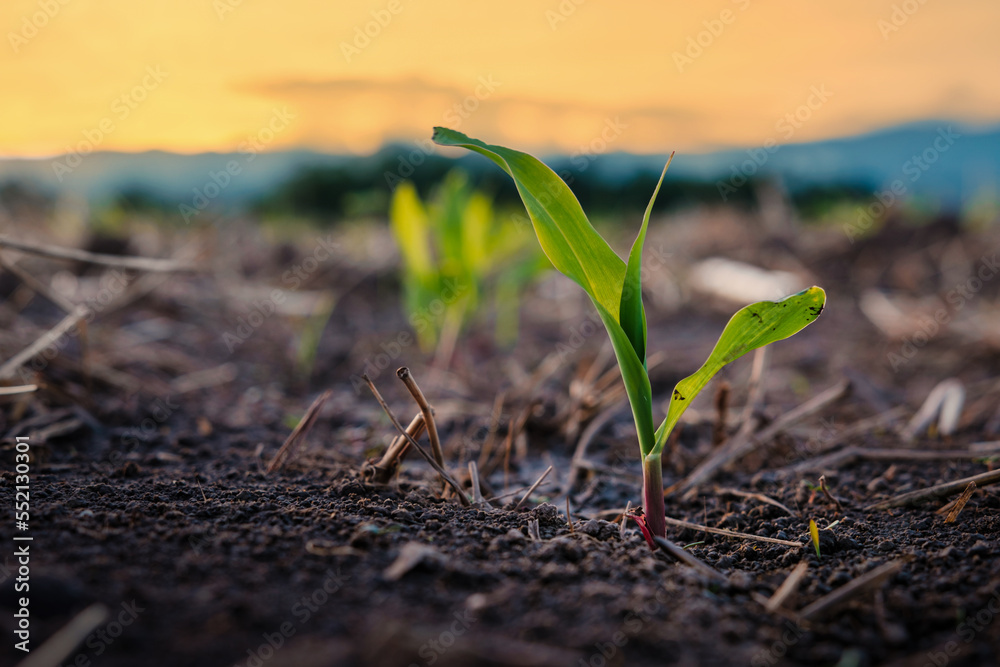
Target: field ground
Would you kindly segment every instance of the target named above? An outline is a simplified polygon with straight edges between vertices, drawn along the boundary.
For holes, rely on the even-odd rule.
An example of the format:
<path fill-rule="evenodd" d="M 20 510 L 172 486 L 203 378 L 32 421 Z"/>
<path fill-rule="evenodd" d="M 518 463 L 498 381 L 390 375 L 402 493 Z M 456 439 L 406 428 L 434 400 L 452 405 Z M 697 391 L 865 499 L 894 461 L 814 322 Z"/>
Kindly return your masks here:
<path fill-rule="evenodd" d="M 762 372 L 763 401 L 744 413 L 753 354 L 722 373 L 731 388 L 723 444 L 714 447 L 716 380 L 693 407 L 665 461 L 664 482 L 671 487 L 738 436 L 746 415 L 766 438 L 695 491 L 667 496 L 668 518 L 799 544 L 792 546 L 668 525 L 668 538 L 719 574 L 683 565 L 648 547 L 631 521 L 622 536 L 617 523 L 627 502 L 639 502 L 641 479 L 635 437 L 603 331 L 595 325 L 582 291 L 555 275 L 534 286 L 522 303 L 519 342 L 498 348 L 485 321 L 460 338 L 447 370 L 428 365 L 432 355 L 414 345 L 400 305 L 393 251 L 386 235 L 352 230 L 313 232 L 294 244 L 276 242 L 249 226 L 231 226 L 187 236 L 140 234 L 119 251 L 151 257 L 198 252 L 199 273 L 106 272 L 25 254 L 19 266 L 48 285 L 60 285 L 94 310 L 84 344 L 73 334 L 26 367 L 38 393 L 0 400 L 4 488 L 14 487 L 15 437 L 28 435 L 32 450 L 30 493 L 32 646 L 37 647 L 93 601 L 112 613 L 62 664 L 124 665 L 860 665 L 992 665 L 1000 651 L 1000 495 L 992 485 L 977 489 L 952 523 L 936 511 L 959 493 L 911 506 L 872 510 L 868 506 L 912 491 L 993 470 L 1000 423 L 1000 282 L 992 271 L 998 237 L 943 219 L 918 227 L 894 219 L 874 235 L 850 243 L 840 227 L 793 227 L 721 211 L 700 211 L 657 221 L 647 243 L 647 302 L 653 395 L 663 397 L 704 359 L 734 306 L 690 291 L 686 278 L 698 260 L 717 255 L 789 272 L 826 289 L 830 300 L 823 316 L 803 333 L 773 346 Z M 477 460 L 490 506 L 464 508 L 443 494 L 437 475 L 412 453 L 389 485 L 375 485 L 360 474 L 364 463 L 380 454 L 395 432 L 358 375 L 367 370 L 403 423 L 418 410 L 392 371 L 407 365 L 435 408 L 448 470 L 468 484 L 468 462 Z M 64 315 L 9 272 L 0 272 L 0 358 L 9 359 Z M 965 390 L 956 432 L 943 438 L 935 424 L 907 439 L 902 432 L 935 386 L 954 377 Z M 14 660 L 13 520 L 0 525 L 6 552 L 2 603 L 5 663 Z M 331 390 L 302 446 L 277 471 L 265 471 L 298 417 L 326 389 Z M 304 360 L 302 309 L 326 294 L 335 305 L 312 360 Z M 783 415 L 847 380 L 851 387 L 799 419 L 782 424 Z M 791 596 L 774 612 L 764 606 L 800 562 L 808 566 Z M 829 596 L 888 563 L 887 576 L 831 605 Z M 553 471 L 519 508 L 523 492 L 551 464 Z M 810 518 L 821 528 L 819 558 L 808 538 Z M 571 477 L 574 450 L 583 437 L 589 445 Z"/>

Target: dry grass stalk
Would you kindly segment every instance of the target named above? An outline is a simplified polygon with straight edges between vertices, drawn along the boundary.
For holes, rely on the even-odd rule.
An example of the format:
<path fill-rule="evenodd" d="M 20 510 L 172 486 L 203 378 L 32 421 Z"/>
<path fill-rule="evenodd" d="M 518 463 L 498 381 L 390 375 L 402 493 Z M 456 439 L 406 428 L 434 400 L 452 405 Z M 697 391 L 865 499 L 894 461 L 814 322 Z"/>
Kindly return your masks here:
<path fill-rule="evenodd" d="M 41 336 L 33 343 L 5 362 L 0 368 L 0 381 L 11 379 L 19 368 L 81 323 L 88 313 L 87 309 L 83 307 L 77 307 L 50 330 Z"/>
<path fill-rule="evenodd" d="M 817 600 L 801 610 L 800 616 L 807 620 L 819 618 L 866 591 L 883 583 L 902 569 L 905 561 L 898 559 L 884 564 L 857 578 Z"/>
<path fill-rule="evenodd" d="M 769 441 L 789 426 L 817 412 L 846 395 L 850 388 L 850 381 L 844 380 L 777 418 L 768 426 L 756 434 L 747 433 L 748 429 L 743 428 L 726 444 L 717 450 L 704 461 L 686 478 L 668 489 L 667 493 L 679 492 L 684 493 L 708 481 L 726 465 L 737 460 L 758 446 Z M 751 419 L 744 422 L 744 426 L 755 421 Z"/>
<path fill-rule="evenodd" d="M 948 514 L 945 520 L 945 523 L 954 523 L 975 491 L 977 486 L 975 481 L 970 481 L 968 485 L 960 497 L 955 501 L 955 505 Z"/>
<path fill-rule="evenodd" d="M 61 295 L 44 282 L 36 278 L 16 264 L 12 262 L 7 262 L 0 254 L 0 267 L 8 271 L 14 275 L 32 290 L 41 295 L 68 314 L 72 313 L 76 308 L 76 304 Z"/>
<path fill-rule="evenodd" d="M 808 561 L 801 561 L 792 571 L 781 585 L 769 599 L 765 602 L 764 606 L 768 612 L 773 613 L 785 605 L 793 595 L 797 592 L 800 582 L 804 577 L 808 569 Z"/>
<path fill-rule="evenodd" d="M 630 514 L 631 510 L 631 501 L 627 501 L 626 508 L 620 517 L 619 534 L 620 539 L 623 540 L 625 539 L 626 530 L 627 526 L 627 519 Z"/>
<path fill-rule="evenodd" d="M 455 492 L 463 506 L 470 507 L 470 502 L 460 485 L 433 459 L 401 425 L 371 380 L 366 374 L 361 377 L 367 383 L 374 396 L 398 432 L 405 437 L 411 446 L 415 449 Z"/>
<path fill-rule="evenodd" d="M 385 484 L 390 480 L 397 470 L 409 446 L 409 440 L 404 435 L 397 435 L 390 444 L 380 461 L 372 467 L 374 471 L 373 479 L 376 483 Z M 418 412 L 407 427 L 405 432 L 413 439 L 419 439 L 424 429 L 424 418 L 422 412 Z"/>
<path fill-rule="evenodd" d="M 719 495 L 726 495 L 745 498 L 754 499 L 759 501 L 779 508 L 791 516 L 798 516 L 797 512 L 792 510 L 780 502 L 765 495 L 760 493 L 751 492 L 747 492 L 735 489 L 715 487 L 714 492 Z"/>
<path fill-rule="evenodd" d="M 726 577 L 716 570 L 682 548 L 666 539 L 658 536 L 653 536 L 653 540 L 660 549 L 675 559 L 691 567 L 708 578 L 718 581 L 727 581 Z"/>
<path fill-rule="evenodd" d="M 903 494 L 882 502 L 871 505 L 865 508 L 866 511 L 882 510 L 916 504 L 921 502 L 951 495 L 961 490 L 967 489 L 968 485 L 973 482 L 978 486 L 985 486 L 1000 482 L 1000 470 L 996 470 L 923 489 Z"/>
<path fill-rule="evenodd" d="M 550 465 L 527 491 L 518 502 L 513 509 L 516 511 L 526 501 L 535 490 L 544 480 L 553 469 L 553 466 Z"/>
<path fill-rule="evenodd" d="M 965 388 L 959 379 L 949 378 L 936 385 L 931 391 L 918 411 L 906 426 L 901 433 L 902 439 L 907 442 L 913 441 L 919 433 L 923 432 L 937 416 L 938 419 L 938 433 L 943 436 L 950 436 L 955 430 L 964 405 L 965 397 Z"/>
<path fill-rule="evenodd" d="M 198 270 L 197 265 L 170 259 L 163 259 L 112 255 L 93 253 L 83 250 L 44 244 L 38 244 L 14 240 L 6 236 L 0 236 L 0 246 L 26 253 L 58 259 L 73 261 L 122 269 L 150 272 L 185 272 Z"/>
<path fill-rule="evenodd" d="M 569 477 L 571 485 L 576 479 L 577 474 L 586 459 L 586 451 L 589 445 L 599 432 L 618 414 L 628 406 L 624 403 L 617 403 L 602 412 L 590 422 L 581 435 L 571 461 Z"/>
<path fill-rule="evenodd" d="M 827 485 L 825 475 L 820 475 L 819 480 L 819 487 L 821 491 L 828 500 L 835 504 L 838 510 L 842 511 L 842 506 L 839 500 L 832 495 Z"/>
<path fill-rule="evenodd" d="M 0 387 L 0 397 L 13 396 L 35 392 L 38 388 L 38 386 L 34 384 L 28 385 L 12 386 L 4 387 Z"/>
<path fill-rule="evenodd" d="M 276 454 L 266 469 L 266 475 L 278 469 L 293 458 L 300 442 L 304 440 L 314 425 L 319 412 L 322 407 L 332 394 L 332 390 L 327 390 L 316 398 Z"/>
<path fill-rule="evenodd" d="M 541 541 L 540 528 L 540 524 L 539 519 L 533 518 L 528 521 L 527 529 L 529 538 L 535 541 Z"/>
<path fill-rule="evenodd" d="M 503 415 L 503 409 L 506 398 L 506 392 L 500 392 L 495 397 L 490 419 L 490 424 L 487 436 L 479 455 L 478 460 L 478 466 L 483 469 L 488 462 L 495 446 L 497 432 Z"/>
<path fill-rule="evenodd" d="M 475 461 L 469 461 L 468 466 L 472 489 L 473 495 L 473 503 L 487 508 L 491 507 L 490 503 L 483 497 L 481 490 L 481 481 L 479 475 L 478 467 Z"/>
<path fill-rule="evenodd" d="M 980 443 L 979 447 L 973 446 L 965 450 L 917 450 L 896 448 L 888 449 L 870 449 L 854 446 L 846 448 L 840 451 L 814 458 L 776 471 L 778 475 L 783 477 L 792 476 L 809 471 L 833 470 L 841 466 L 860 460 L 883 461 L 928 461 L 962 459 L 976 459 L 1000 451 L 1000 443 Z"/>
<path fill-rule="evenodd" d="M 397 375 L 404 384 L 413 397 L 423 414 L 425 426 L 427 430 L 432 453 L 439 466 L 444 467 L 444 456 L 434 418 L 433 410 L 407 367 L 402 367 L 397 370 Z"/>
<path fill-rule="evenodd" d="M 104 605 L 97 603 L 87 607 L 72 618 L 72 620 L 54 634 L 39 647 L 31 651 L 20 664 L 20 667 L 56 667 L 72 654 L 73 650 L 86 639 L 89 635 L 106 622 L 109 616 L 109 611 Z"/>
<path fill-rule="evenodd" d="M 803 547 L 802 543 L 792 541 L 749 534 L 718 528 L 711 527 L 666 517 L 666 524 L 670 525 L 740 539 L 746 539 L 792 547 Z"/>

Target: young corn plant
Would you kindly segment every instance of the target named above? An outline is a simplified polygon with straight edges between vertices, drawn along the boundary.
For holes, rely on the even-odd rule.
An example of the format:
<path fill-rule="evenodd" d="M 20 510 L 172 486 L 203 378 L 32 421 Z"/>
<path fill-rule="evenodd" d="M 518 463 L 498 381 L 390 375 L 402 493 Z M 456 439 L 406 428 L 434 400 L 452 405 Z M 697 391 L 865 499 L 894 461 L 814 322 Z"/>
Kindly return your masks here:
<path fill-rule="evenodd" d="M 476 140 L 456 131 L 439 127 L 434 130 L 433 140 L 440 145 L 464 148 L 488 157 L 512 178 L 526 208 L 543 251 L 557 269 L 580 285 L 588 293 L 608 332 L 618 362 L 634 418 L 642 460 L 644 519 L 639 523 L 652 546 L 652 536 L 665 537 L 666 529 L 661 458 L 666 441 L 686 409 L 711 378 L 724 366 L 752 350 L 793 335 L 815 320 L 825 306 L 825 291 L 815 286 L 778 301 L 757 302 L 738 311 L 730 320 L 706 362 L 695 373 L 677 383 L 673 390 L 666 416 L 658 428 L 654 428 L 651 387 L 646 366 L 647 321 L 641 297 L 641 256 L 652 208 L 670 162 L 663 169 L 626 262 L 621 259 L 593 227 L 569 187 L 552 170 L 531 155 Z"/>

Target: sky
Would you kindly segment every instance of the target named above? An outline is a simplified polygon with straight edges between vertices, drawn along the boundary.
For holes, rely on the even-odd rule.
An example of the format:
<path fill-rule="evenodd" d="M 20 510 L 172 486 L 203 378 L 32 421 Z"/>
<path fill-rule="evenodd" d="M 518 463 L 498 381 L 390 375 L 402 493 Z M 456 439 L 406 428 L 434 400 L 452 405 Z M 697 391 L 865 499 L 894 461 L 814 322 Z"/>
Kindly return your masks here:
<path fill-rule="evenodd" d="M 537 151 L 700 151 L 847 136 L 928 118 L 986 124 L 1000 121 L 1000 3 L 995 0 L 840 0 L 836 2 L 713 0 L 706 2 L 602 2 L 598 0 L 517 0 L 458 3 L 435 0 L 318 1 L 208 0 L 4 0 L 0 8 L 0 156 L 41 157 L 86 149 L 129 151 L 156 149 L 187 153 L 301 148 L 365 154 L 392 140 L 428 139 L 433 125 L 445 125 L 489 141 Z"/>

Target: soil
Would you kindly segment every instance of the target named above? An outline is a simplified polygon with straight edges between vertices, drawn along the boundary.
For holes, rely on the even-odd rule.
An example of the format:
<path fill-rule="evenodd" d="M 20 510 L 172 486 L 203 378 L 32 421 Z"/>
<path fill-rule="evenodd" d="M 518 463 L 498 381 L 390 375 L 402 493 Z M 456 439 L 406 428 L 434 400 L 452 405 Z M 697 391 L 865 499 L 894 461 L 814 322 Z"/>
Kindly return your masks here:
<path fill-rule="evenodd" d="M 335 289 L 337 302 L 308 375 L 296 368 L 294 318 L 270 317 L 231 349 L 224 339 L 253 308 L 235 285 L 281 285 L 282 270 L 309 256 L 316 244 L 288 245 L 254 234 L 217 238 L 210 275 L 172 277 L 119 307 L 101 312 L 89 329 L 90 363 L 135 379 L 81 371 L 77 340 L 36 371 L 42 389 L 27 402 L 0 402 L 4 489 L 14 489 L 15 437 L 30 436 L 30 546 L 31 647 L 37 648 L 91 603 L 103 603 L 111 614 L 59 665 L 772 665 L 987 665 L 1000 656 L 1000 496 L 994 486 L 978 489 L 953 524 L 934 512 L 948 499 L 885 511 L 864 508 L 894 495 L 987 471 L 994 460 L 854 461 L 822 470 L 834 501 L 817 491 L 819 471 L 782 478 L 777 469 L 812 457 L 858 421 L 904 405 L 896 422 L 856 433 L 834 447 L 956 449 L 997 438 L 997 337 L 968 338 L 966 323 L 996 308 L 998 284 L 987 281 L 895 370 L 888 358 L 914 337 L 893 340 L 874 327 L 856 306 L 865 290 L 878 288 L 923 304 L 946 304 L 954 270 L 977 266 L 996 239 L 944 221 L 920 227 L 893 221 L 873 237 L 850 244 L 839 227 L 770 229 L 726 211 L 701 211 L 668 219 L 651 232 L 650 247 L 684 248 L 649 278 L 649 349 L 666 354 L 650 371 L 655 395 L 663 396 L 706 355 L 733 307 L 667 289 L 697 259 L 718 254 L 800 274 L 828 290 L 828 312 L 800 335 L 774 346 L 766 375 L 765 423 L 848 377 L 853 392 L 744 457 L 694 494 L 666 498 L 667 517 L 801 544 L 795 547 L 668 527 L 668 538 L 724 575 L 718 580 L 651 550 L 631 521 L 622 535 L 617 522 L 626 503 L 640 500 L 640 471 L 628 409 L 612 413 L 586 450 L 593 469 L 570 480 L 570 462 L 582 429 L 611 405 L 586 391 L 590 368 L 609 369 L 604 331 L 587 326 L 589 310 L 574 286 L 554 277 L 536 286 L 523 303 L 519 344 L 498 349 L 487 322 L 475 325 L 460 343 L 447 373 L 426 366 L 432 355 L 406 342 L 392 254 L 378 235 L 357 250 L 356 229 L 339 232 L 339 242 L 355 246 L 309 274 L 301 290 Z M 417 409 L 391 371 L 407 364 L 436 408 L 449 469 L 458 476 L 490 440 L 497 453 L 481 462 L 491 506 L 463 507 L 444 494 L 434 472 L 412 454 L 390 485 L 371 484 L 361 473 L 362 463 L 381 453 L 394 431 L 357 376 L 366 369 L 404 423 Z M 968 390 L 958 431 L 946 439 L 929 432 L 908 443 L 897 434 L 935 384 L 958 377 Z M 60 317 L 42 298 L 26 299 L 11 280 L 1 283 L 4 359 Z M 677 482 L 712 451 L 713 396 L 706 390 L 665 461 L 664 484 Z M 903 567 L 887 581 L 806 622 L 797 612 L 876 567 L 899 558 Z M 24 657 L 13 648 L 16 564 L 13 519 L 2 523 L 4 665 Z M 267 475 L 266 466 L 314 397 L 333 389 L 305 443 L 282 468 Z M 748 356 L 723 375 L 733 388 L 728 433 L 735 433 L 751 364 Z M 762 606 L 802 560 L 809 567 L 797 591 L 777 613 Z M 520 508 L 517 501 L 550 464 L 554 471 Z M 22 265 L 41 276 L 56 271 L 49 260 L 29 259 Z M 767 495 L 790 511 L 751 497 L 727 495 L 719 487 Z M 222 380 L 191 385 L 203 369 L 216 369 Z M 810 518 L 821 527 L 818 557 L 808 535 Z M 563 350 L 551 372 L 536 374 L 556 349 Z M 505 436 L 523 422 L 504 461 Z"/>

